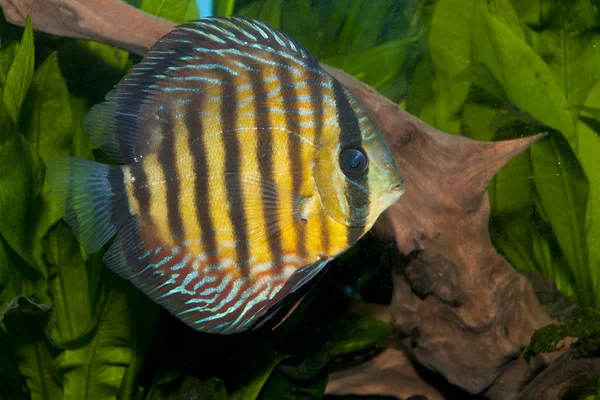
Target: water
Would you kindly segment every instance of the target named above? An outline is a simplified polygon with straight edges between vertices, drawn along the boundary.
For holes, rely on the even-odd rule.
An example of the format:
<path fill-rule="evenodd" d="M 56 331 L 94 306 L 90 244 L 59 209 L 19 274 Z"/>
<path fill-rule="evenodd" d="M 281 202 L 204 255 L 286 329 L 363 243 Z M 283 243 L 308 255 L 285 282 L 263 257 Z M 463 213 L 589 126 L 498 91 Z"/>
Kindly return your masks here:
<path fill-rule="evenodd" d="M 483 3 L 464 0 L 283 0 L 196 1 L 200 16 L 226 13 L 262 19 L 294 38 L 325 65 L 335 67 L 373 87 L 381 97 L 363 97 L 359 84 L 350 84 L 381 126 L 406 180 L 406 193 L 358 244 L 333 261 L 282 325 L 229 337 L 200 334 L 173 317 L 102 264 L 102 252 L 86 256 L 52 202 L 45 177 L 47 164 L 56 157 L 67 155 L 106 162 L 111 160 L 92 146 L 83 126 L 84 117 L 141 57 L 100 43 L 50 36 L 35 24 L 25 29 L 3 22 L 0 29 L 0 302 L 0 399 L 192 399 L 316 399 L 345 393 L 436 399 L 525 399 L 555 383 L 556 394 L 545 391 L 547 398 L 600 399 L 599 363 L 600 243 L 600 62 L 598 2 L 587 0 L 491 0 Z M 133 6 L 178 23 L 198 18 L 191 0 L 130 0 Z M 527 140 L 540 132 L 546 135 L 525 146 L 504 141 Z M 289 298 L 278 316 L 282 318 L 300 296 Z M 570 349 L 567 337 L 579 337 L 579 343 Z M 394 110 L 393 103 L 414 117 Z M 116 42 L 132 41 L 129 34 Z M 556 353 L 556 343 L 566 346 Z"/>

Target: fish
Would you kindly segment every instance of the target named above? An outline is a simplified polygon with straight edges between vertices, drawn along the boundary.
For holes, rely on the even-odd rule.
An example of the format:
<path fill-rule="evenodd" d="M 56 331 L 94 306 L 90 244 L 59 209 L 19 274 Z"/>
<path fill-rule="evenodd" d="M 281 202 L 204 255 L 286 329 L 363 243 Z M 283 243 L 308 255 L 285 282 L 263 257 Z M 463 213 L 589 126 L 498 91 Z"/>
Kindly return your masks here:
<path fill-rule="evenodd" d="M 317 59 L 296 40 L 259 19 L 240 17 L 210 17 L 179 25 L 155 43 L 144 56 L 85 117 L 84 127 L 93 144 L 115 162 L 110 164 L 70 157 L 59 157 L 49 162 L 48 178 L 53 198 L 83 249 L 91 255 L 113 239 L 102 259 L 104 264 L 193 329 L 202 332 L 227 335 L 258 329 L 278 311 L 286 298 L 316 279 L 332 260 L 354 245 L 373 225 L 377 218 L 404 194 L 404 179 L 377 125 L 355 95 L 322 67 Z"/>

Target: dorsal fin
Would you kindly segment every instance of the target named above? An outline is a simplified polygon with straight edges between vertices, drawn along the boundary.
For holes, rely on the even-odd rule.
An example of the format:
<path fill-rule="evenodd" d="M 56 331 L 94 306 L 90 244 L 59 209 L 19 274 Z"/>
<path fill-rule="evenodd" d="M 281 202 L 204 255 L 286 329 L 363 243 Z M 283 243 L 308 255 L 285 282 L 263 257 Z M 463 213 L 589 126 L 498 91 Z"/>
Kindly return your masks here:
<path fill-rule="evenodd" d="M 164 83 L 171 78 L 173 70 L 193 63 L 203 63 L 212 55 L 223 55 L 220 51 L 235 49 L 242 55 L 255 51 L 275 53 L 283 57 L 297 61 L 307 68 L 320 69 L 318 60 L 297 42 L 283 33 L 272 28 L 263 21 L 239 17 L 229 19 L 221 17 L 214 17 L 180 25 L 159 40 L 147 53 L 142 61 L 134 66 L 106 97 L 106 101 L 94 106 L 85 118 L 85 127 L 93 142 L 115 160 L 122 163 L 132 163 L 154 146 L 150 128 L 161 123 L 159 112 L 168 110 L 172 105 L 165 97 L 155 102 L 157 96 L 165 95 L 164 88 L 169 85 Z M 208 85 L 207 80 L 194 86 L 188 84 L 187 91 L 177 92 L 177 102 L 181 104 L 202 94 L 201 85 Z M 139 133 L 143 131 L 143 140 L 138 140 Z"/>

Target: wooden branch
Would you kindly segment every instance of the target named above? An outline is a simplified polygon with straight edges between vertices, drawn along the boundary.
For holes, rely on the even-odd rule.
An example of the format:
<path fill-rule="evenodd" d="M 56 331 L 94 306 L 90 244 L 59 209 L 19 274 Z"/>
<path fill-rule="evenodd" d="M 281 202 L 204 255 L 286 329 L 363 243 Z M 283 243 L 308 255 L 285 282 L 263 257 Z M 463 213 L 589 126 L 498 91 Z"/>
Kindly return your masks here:
<path fill-rule="evenodd" d="M 517 398 L 517 400 L 576 399 L 582 399 L 587 395 L 596 394 L 596 385 L 600 378 L 600 358 L 579 358 L 573 349 L 568 349 L 564 354 L 545 370 L 522 391 Z"/>
<path fill-rule="evenodd" d="M 24 26 L 27 14 L 31 17 L 34 29 L 61 36 L 82 39 L 93 40 L 116 46 L 137 54 L 142 55 L 160 38 L 173 29 L 175 25 L 168 21 L 142 12 L 119 0 L 0 0 L 0 4 L 8 22 L 18 25 Z"/>
<path fill-rule="evenodd" d="M 406 194 L 379 219 L 375 232 L 395 237 L 399 249 L 407 258 L 407 262 L 397 266 L 394 276 L 394 297 L 390 308 L 392 321 L 419 362 L 443 375 L 448 381 L 473 393 L 486 392 L 489 399 L 511 399 L 534 376 L 519 355 L 534 331 L 552 320 L 541 308 L 528 281 L 497 253 L 491 243 L 488 232 L 489 204 L 486 186 L 496 172 L 512 158 L 539 139 L 542 135 L 511 141 L 483 143 L 439 131 L 401 109 L 368 86 L 339 70 L 324 67 L 354 92 L 380 126 L 406 179 Z M 114 45 L 141 55 L 161 37 L 173 28 L 173 24 L 146 14 L 117 0 L 0 0 L 0 4 L 10 22 L 23 26 L 26 14 L 30 14 L 35 29 L 64 36 L 95 40 Z M 505 377 L 514 383 L 509 387 L 504 384 Z M 551 362 L 553 355 L 538 363 Z"/>

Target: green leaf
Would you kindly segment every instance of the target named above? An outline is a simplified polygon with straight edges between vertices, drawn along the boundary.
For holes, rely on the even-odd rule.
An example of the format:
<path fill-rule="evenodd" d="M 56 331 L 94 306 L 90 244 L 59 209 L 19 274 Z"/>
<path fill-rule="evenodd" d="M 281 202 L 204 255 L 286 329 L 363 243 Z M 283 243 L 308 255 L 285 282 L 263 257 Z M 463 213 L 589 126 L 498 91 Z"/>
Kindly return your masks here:
<path fill-rule="evenodd" d="M 65 400 L 117 399 L 128 366 L 132 355 L 132 349 L 130 343 L 131 328 L 130 321 L 130 311 L 127 306 L 127 300 L 122 281 L 111 275 L 110 284 L 106 300 L 99 315 L 95 331 L 89 342 L 80 348 L 64 350 L 59 362 L 58 375 L 63 383 Z"/>
<path fill-rule="evenodd" d="M 339 355 L 346 354 L 367 349 L 376 346 L 383 340 L 392 334 L 392 328 L 389 324 L 373 319 L 353 314 L 344 314 L 333 321 L 326 330 L 326 334 L 328 345 L 330 355 L 334 357 Z"/>
<path fill-rule="evenodd" d="M 475 2 L 468 0 L 441 0 L 436 4 L 429 31 L 429 56 L 436 72 L 437 87 L 436 92 L 437 96 L 435 125 L 442 129 L 447 129 L 444 120 L 452 120 L 466 99 L 469 91 L 470 83 L 466 81 L 456 80 L 456 76 L 471 65 L 471 38 L 475 15 Z"/>
<path fill-rule="evenodd" d="M 0 236 L 0 310 L 4 310 L 11 300 L 20 294 L 21 290 L 21 278 L 18 270 L 12 261 L 10 257 L 4 241 Z"/>
<path fill-rule="evenodd" d="M 481 141 L 492 141 L 496 133 L 490 126 L 495 119 L 499 118 L 500 113 L 497 109 L 485 104 L 481 104 L 474 102 L 467 102 L 464 106 L 461 116 L 461 120 L 468 136 L 473 139 Z"/>
<path fill-rule="evenodd" d="M 34 46 L 33 31 L 30 18 L 27 16 L 25 28 L 22 38 L 9 71 L 3 91 L 3 105 L 5 111 L 13 124 L 17 122 L 21 106 L 26 95 L 33 76 L 34 66 Z"/>
<path fill-rule="evenodd" d="M 30 399 L 26 392 L 26 380 L 20 373 L 17 361 L 17 357 L 12 350 L 11 343 L 3 329 L 0 329 L 0 398 L 14 400 L 25 400 Z"/>
<path fill-rule="evenodd" d="M 0 50 L 0 88 L 5 86 L 9 71 L 15 56 L 18 46 L 18 42 L 13 42 L 6 46 L 2 46 Z"/>
<path fill-rule="evenodd" d="M 343 54 L 348 54 L 357 53 L 369 50 L 376 45 L 378 40 L 381 35 L 386 21 L 386 17 L 391 11 L 394 1 L 392 0 L 380 0 L 375 2 L 362 0 L 351 0 L 343 4 L 346 17 L 342 28 L 337 39 L 337 50 Z M 368 23 L 363 22 L 368 21 Z"/>
<path fill-rule="evenodd" d="M 63 347 L 72 348 L 74 343 L 90 332 L 94 325 L 93 318 L 95 314 L 89 296 L 88 290 L 89 284 L 87 271 L 84 263 L 79 244 L 73 235 L 69 227 L 60 222 L 49 231 L 45 249 L 46 256 L 49 263 L 55 267 L 56 273 L 51 282 L 52 297 L 54 304 L 55 319 L 56 323 L 52 338 Z"/>
<path fill-rule="evenodd" d="M 198 11 L 195 0 L 142 0 L 140 8 L 147 13 L 169 20 L 176 23 L 181 23 L 189 21 L 191 19 L 198 19 L 199 17 Z"/>
<path fill-rule="evenodd" d="M 531 164 L 530 153 L 528 150 L 516 156 L 505 166 L 499 171 L 489 186 L 490 201 L 495 212 L 511 213 L 526 209 L 530 215 L 533 210 L 534 182 L 534 177 Z"/>
<path fill-rule="evenodd" d="M 414 40 L 395 40 L 372 48 L 363 52 L 349 55 L 326 58 L 323 63 L 341 69 L 378 90 L 382 88 L 402 73 L 407 54 L 410 48 L 409 45 Z"/>
<path fill-rule="evenodd" d="M 147 352 L 154 334 L 158 319 L 158 306 L 147 296 L 141 292 L 136 288 L 129 286 L 127 292 L 129 313 L 131 314 L 131 346 L 133 350 L 131 359 L 128 367 L 126 373 L 119 398 L 128 399 L 135 399 L 142 395 L 140 388 L 139 381 L 141 371 L 146 360 Z"/>
<path fill-rule="evenodd" d="M 51 306 L 35 304 L 23 296 L 13 299 L 0 319 L 3 324 L 13 350 L 17 357 L 20 372 L 25 377 L 32 400 L 52 400 L 61 398 L 61 390 L 59 382 L 55 379 L 55 358 L 60 350 L 52 346 L 45 334 L 46 327 L 49 323 Z"/>
<path fill-rule="evenodd" d="M 276 399 L 287 400 L 319 400 L 323 398 L 325 389 L 327 384 L 327 373 L 320 373 L 316 378 L 306 381 L 299 382 L 292 379 L 283 372 L 279 370 L 275 370 L 269 379 L 260 395 L 259 400 L 266 400 Z"/>
<path fill-rule="evenodd" d="M 257 399 L 259 394 L 275 367 L 283 360 L 289 357 L 288 355 L 274 353 L 269 355 L 262 360 L 260 365 L 256 368 L 256 372 L 253 371 L 252 378 L 247 382 L 239 387 L 230 395 L 229 399 L 234 400 L 252 400 Z"/>
<path fill-rule="evenodd" d="M 169 400 L 186 400 L 190 399 L 205 400 L 227 400 L 227 391 L 224 382 L 216 378 L 211 378 L 205 381 L 201 381 L 193 377 L 186 376 L 178 391 L 169 397 Z"/>
<path fill-rule="evenodd" d="M 592 2 L 588 0 L 570 0 L 567 8 L 560 0 L 545 1 L 540 11 L 542 20 L 538 26 L 532 26 L 528 30 L 533 48 L 544 58 L 557 81 L 563 89 L 568 103 L 572 107 L 581 105 L 595 83 L 600 77 L 600 36 L 593 30 L 596 26 L 595 13 Z"/>
<path fill-rule="evenodd" d="M 72 137 L 71 133 L 72 117 L 67 86 L 62 76 L 58 61 L 58 54 L 54 51 L 34 73 L 29 92 L 23 105 L 22 112 L 23 116 L 21 126 L 22 133 L 39 153 L 46 163 L 56 157 L 64 155 L 70 155 Z"/>
<path fill-rule="evenodd" d="M 213 0 L 213 11 L 214 15 L 219 16 L 230 16 L 233 14 L 235 6 L 235 0 Z"/>
<path fill-rule="evenodd" d="M 0 151 L 0 233 L 17 253 L 32 266 L 36 265 L 31 254 L 33 246 L 32 237 L 36 222 L 31 211 L 35 209 L 36 199 L 42 188 L 44 169 L 43 162 L 31 144 L 19 133 L 15 131 L 6 142 Z"/>
<path fill-rule="evenodd" d="M 476 61 L 484 63 L 503 87 L 509 100 L 518 107 L 542 123 L 559 131 L 567 138 L 574 148 L 576 141 L 573 116 L 569 112 L 564 92 L 541 57 L 526 43 L 524 39 L 503 23 L 501 19 L 482 8 L 478 12 L 473 35 L 473 47 L 476 52 Z"/>
<path fill-rule="evenodd" d="M 281 6 L 282 0 L 265 0 L 258 17 L 262 19 L 268 23 L 273 27 L 277 29 L 280 28 L 281 14 Z"/>
<path fill-rule="evenodd" d="M 280 369 L 289 377 L 301 380 L 310 380 L 318 376 L 327 365 L 331 358 L 372 348 L 376 346 L 383 340 L 392 334 L 392 328 L 388 323 L 348 313 L 337 317 L 319 334 L 318 341 L 319 349 L 297 366 L 281 365 Z"/>
<path fill-rule="evenodd" d="M 73 122 L 72 127 L 72 155 L 75 157 L 93 160 L 93 145 L 88 135 L 85 131 L 83 121 L 84 123 L 84 118 L 89 109 L 89 101 L 84 97 L 74 96 L 70 96 L 70 107 L 72 111 Z"/>
<path fill-rule="evenodd" d="M 520 270 L 535 272 L 540 272 L 538 261 L 540 258 L 534 256 L 531 225 L 532 221 L 531 215 L 523 214 L 515 215 L 501 215 L 494 218 L 490 224 L 490 234 L 494 244 L 502 255 L 506 257 L 510 263 Z"/>
<path fill-rule="evenodd" d="M 537 143 L 531 147 L 531 159 L 535 185 L 543 212 L 551 225 L 561 250 L 569 264 L 570 268 L 574 270 L 576 281 L 579 286 L 578 295 L 581 302 L 586 305 L 590 304 L 593 298 L 591 277 L 588 267 L 587 248 L 585 240 L 585 211 L 589 190 L 588 181 L 577 160 L 564 139 L 559 134 L 552 134 L 548 138 Z"/>
<path fill-rule="evenodd" d="M 589 182 L 589 192 L 588 201 L 586 207 L 585 238 L 589 254 L 588 268 L 590 276 L 594 288 L 594 293 L 595 297 L 592 304 L 596 307 L 600 307 L 600 170 L 598 167 L 598 149 L 600 149 L 600 127 L 579 121 L 577 126 L 577 130 L 579 135 L 579 145 L 578 158 Z M 600 109 L 600 81 L 598 81 L 589 94 L 584 104 L 586 108 L 596 109 Z"/>

